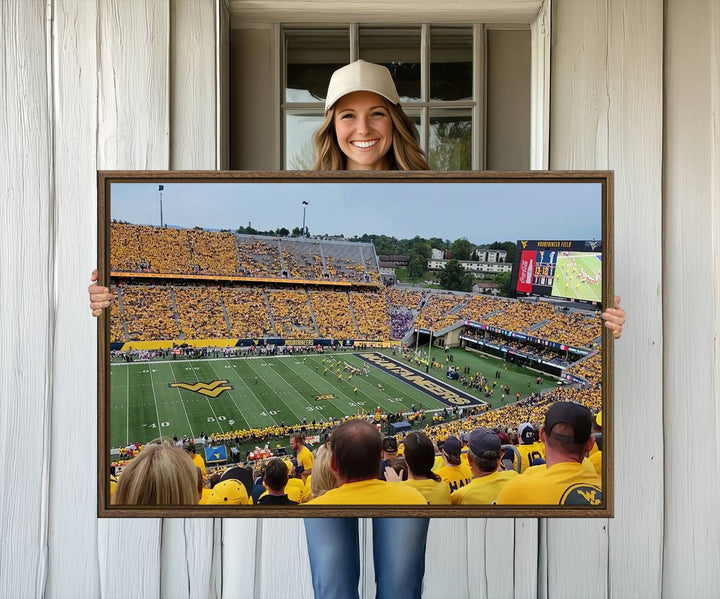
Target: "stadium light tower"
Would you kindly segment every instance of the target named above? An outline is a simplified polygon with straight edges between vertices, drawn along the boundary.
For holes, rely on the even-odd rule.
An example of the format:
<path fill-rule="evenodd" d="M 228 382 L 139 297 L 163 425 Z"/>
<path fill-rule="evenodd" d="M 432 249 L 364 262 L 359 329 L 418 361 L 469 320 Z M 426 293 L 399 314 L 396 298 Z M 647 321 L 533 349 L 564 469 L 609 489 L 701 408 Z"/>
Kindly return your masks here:
<path fill-rule="evenodd" d="M 164 185 L 159 185 L 158 187 L 160 202 L 160 227 L 162 228 L 164 227 L 163 218 L 162 195 L 162 191 L 164 190 Z"/>
<path fill-rule="evenodd" d="M 303 209 L 303 215 L 302 228 L 301 233 L 303 237 L 307 236 L 307 232 L 305 223 L 306 221 L 306 209 L 308 204 L 309 206 L 309 202 L 305 200 L 302 201 Z"/>

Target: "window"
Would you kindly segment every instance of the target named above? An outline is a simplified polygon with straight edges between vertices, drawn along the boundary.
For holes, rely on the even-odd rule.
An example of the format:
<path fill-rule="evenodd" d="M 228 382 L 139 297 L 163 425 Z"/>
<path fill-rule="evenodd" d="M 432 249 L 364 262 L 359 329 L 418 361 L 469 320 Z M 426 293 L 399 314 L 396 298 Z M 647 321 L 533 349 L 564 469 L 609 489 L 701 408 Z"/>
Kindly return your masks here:
<path fill-rule="evenodd" d="M 415 121 L 431 168 L 439 170 L 459 170 L 480 169 L 513 170 L 530 168 L 531 130 L 531 31 L 529 25 L 490 26 L 481 24 L 451 25 L 296 24 L 296 25 L 253 24 L 234 27 L 230 41 L 230 167 L 234 169 L 311 169 L 315 160 L 311 136 L 324 117 L 324 99 L 331 72 L 353 60 L 361 59 L 386 65 L 393 75 L 405 112 Z"/>
<path fill-rule="evenodd" d="M 385 65 L 392 72 L 404 110 L 417 122 L 422 147 L 426 151 L 431 168 L 438 170 L 467 170 L 485 167 L 485 100 L 484 95 L 486 43 L 487 38 L 481 25 L 459 26 L 420 25 L 399 27 L 387 26 L 352 25 L 345 27 L 318 29 L 287 28 L 282 31 L 284 76 L 282 109 L 283 119 L 283 168 L 288 169 L 310 170 L 314 161 L 311 136 L 324 117 L 323 103 L 329 79 L 335 69 L 357 58 Z M 529 124 L 529 30 L 524 30 L 527 40 L 527 120 Z M 528 168 L 529 159 L 528 163 L 514 168 Z M 529 156 L 529 133 L 527 143 Z"/>

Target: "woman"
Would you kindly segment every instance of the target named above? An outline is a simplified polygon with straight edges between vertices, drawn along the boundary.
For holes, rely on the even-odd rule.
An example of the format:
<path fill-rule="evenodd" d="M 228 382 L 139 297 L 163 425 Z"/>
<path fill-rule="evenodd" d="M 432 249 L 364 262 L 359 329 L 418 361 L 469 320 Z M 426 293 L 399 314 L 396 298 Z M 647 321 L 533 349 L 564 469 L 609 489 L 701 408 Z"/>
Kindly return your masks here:
<path fill-rule="evenodd" d="M 315 458 L 313 465 L 313 473 L 309 476 L 310 481 L 311 497 L 314 498 L 321 496 L 329 490 L 335 487 L 335 478 L 330 465 L 331 459 L 331 453 L 329 448 L 326 444 L 322 444 L 316 451 Z"/>
<path fill-rule="evenodd" d="M 442 481 L 441 477 L 432 471 L 435 459 L 434 445 L 424 432 L 414 431 L 406 435 L 404 441 L 404 455 L 408 470 L 408 479 L 402 483 L 412 486 L 422 493 L 429 505 L 450 505 L 450 487 Z M 400 482 L 400 477 L 392 468 L 388 467 L 385 472 L 387 481 Z"/>
<path fill-rule="evenodd" d="M 419 137 L 414 124 L 400 106 L 398 93 L 389 71 L 384 67 L 359 60 L 334 71 L 330 82 L 325 104 L 325 119 L 313 137 L 316 153 L 315 170 L 429 170 L 428 163 L 419 145 Z M 377 597 L 420 597 L 425 564 L 425 550 L 429 518 L 373 518 L 374 559 Z M 358 522 L 356 518 L 305 519 L 315 598 L 336 598 L 357 597 L 360 567 Z M 110 305 L 111 295 L 108 289 L 93 283 L 89 288 L 92 313 L 97 316 Z M 604 312 L 605 325 L 617 338 L 621 334 L 625 313 L 618 307 L 619 298 L 615 298 L 615 307 Z M 97 280 L 97 271 L 92 274 L 92 282 Z M 397 540 L 402 539 L 400 550 Z"/>
<path fill-rule="evenodd" d="M 123 471 L 112 499 L 113 505 L 195 505 L 199 502 L 198 481 L 198 471 L 189 455 L 183 449 L 164 443 L 159 444 L 147 444 Z"/>

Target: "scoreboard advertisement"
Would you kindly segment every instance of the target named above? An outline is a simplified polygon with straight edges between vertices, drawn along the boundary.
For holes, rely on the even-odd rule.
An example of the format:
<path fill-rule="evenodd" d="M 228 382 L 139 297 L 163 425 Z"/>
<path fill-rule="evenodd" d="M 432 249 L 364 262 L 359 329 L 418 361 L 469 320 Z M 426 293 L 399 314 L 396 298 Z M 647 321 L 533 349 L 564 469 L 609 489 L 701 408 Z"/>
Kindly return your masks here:
<path fill-rule="evenodd" d="M 516 297 L 531 295 L 569 299 L 600 304 L 602 300 L 602 242 L 598 240 L 520 240 L 517 245 L 510 288 Z"/>

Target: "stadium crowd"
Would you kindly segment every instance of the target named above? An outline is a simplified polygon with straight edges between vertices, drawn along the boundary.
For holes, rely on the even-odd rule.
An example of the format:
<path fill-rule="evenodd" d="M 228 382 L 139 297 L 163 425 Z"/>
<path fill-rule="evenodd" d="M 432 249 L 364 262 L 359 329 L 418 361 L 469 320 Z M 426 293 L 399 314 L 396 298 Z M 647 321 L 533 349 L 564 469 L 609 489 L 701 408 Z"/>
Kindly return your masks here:
<path fill-rule="evenodd" d="M 290 438 L 291 455 L 270 458 L 268 448 L 260 452 L 264 458 L 245 464 L 206 467 L 204 460 L 196 451 L 195 441 L 186 437 L 160 440 L 141 446 L 128 446 L 127 459 L 111 464 L 109 476 L 111 500 L 114 505 L 230 505 L 237 506 L 370 504 L 461 505 L 505 503 L 595 505 L 601 503 L 600 460 L 585 459 L 599 450 L 591 431 L 596 430 L 594 413 L 578 401 L 581 395 L 559 398 L 547 394 L 489 413 L 397 436 L 382 437 L 370 418 L 347 417 L 325 431 L 313 452 L 307 445 L 304 433 L 293 433 Z M 580 485 L 587 491 L 570 500 L 565 496 Z M 551 481 L 541 485 L 534 483 L 549 477 Z M 522 450 L 529 443 L 531 452 Z M 508 451 L 515 456 L 507 461 Z"/>
<path fill-rule="evenodd" d="M 359 337 L 357 326 L 354 318 L 351 312 L 348 294 L 344 291 L 314 291 L 309 291 L 309 298 L 320 337 L 346 339 L 354 339 Z"/>
<path fill-rule="evenodd" d="M 174 291 L 176 308 L 179 318 L 181 331 L 184 339 L 198 339 L 218 337 L 225 337 L 228 333 L 227 326 L 222 307 L 220 289 L 213 287 L 175 287 Z"/>
<path fill-rule="evenodd" d="M 265 336 L 276 336 L 266 306 L 266 296 L 264 290 L 258 287 L 233 287 L 221 287 L 221 296 L 230 324 L 230 336 L 240 338 L 257 338 Z"/>
<path fill-rule="evenodd" d="M 377 257 L 371 244 L 335 241 L 331 242 L 313 239 L 234 234 L 228 231 L 210 231 L 199 228 L 184 229 L 112 222 L 111 227 L 111 270 L 117 272 L 130 272 L 164 274 L 182 274 L 316 280 L 326 280 L 380 283 Z"/>
<path fill-rule="evenodd" d="M 153 285 L 142 286 L 126 285 L 121 288 L 122 311 L 129 339 L 134 340 L 152 339 L 163 340 L 180 339 L 180 331 L 172 303 L 171 292 L 168 287 L 157 287 Z"/>

